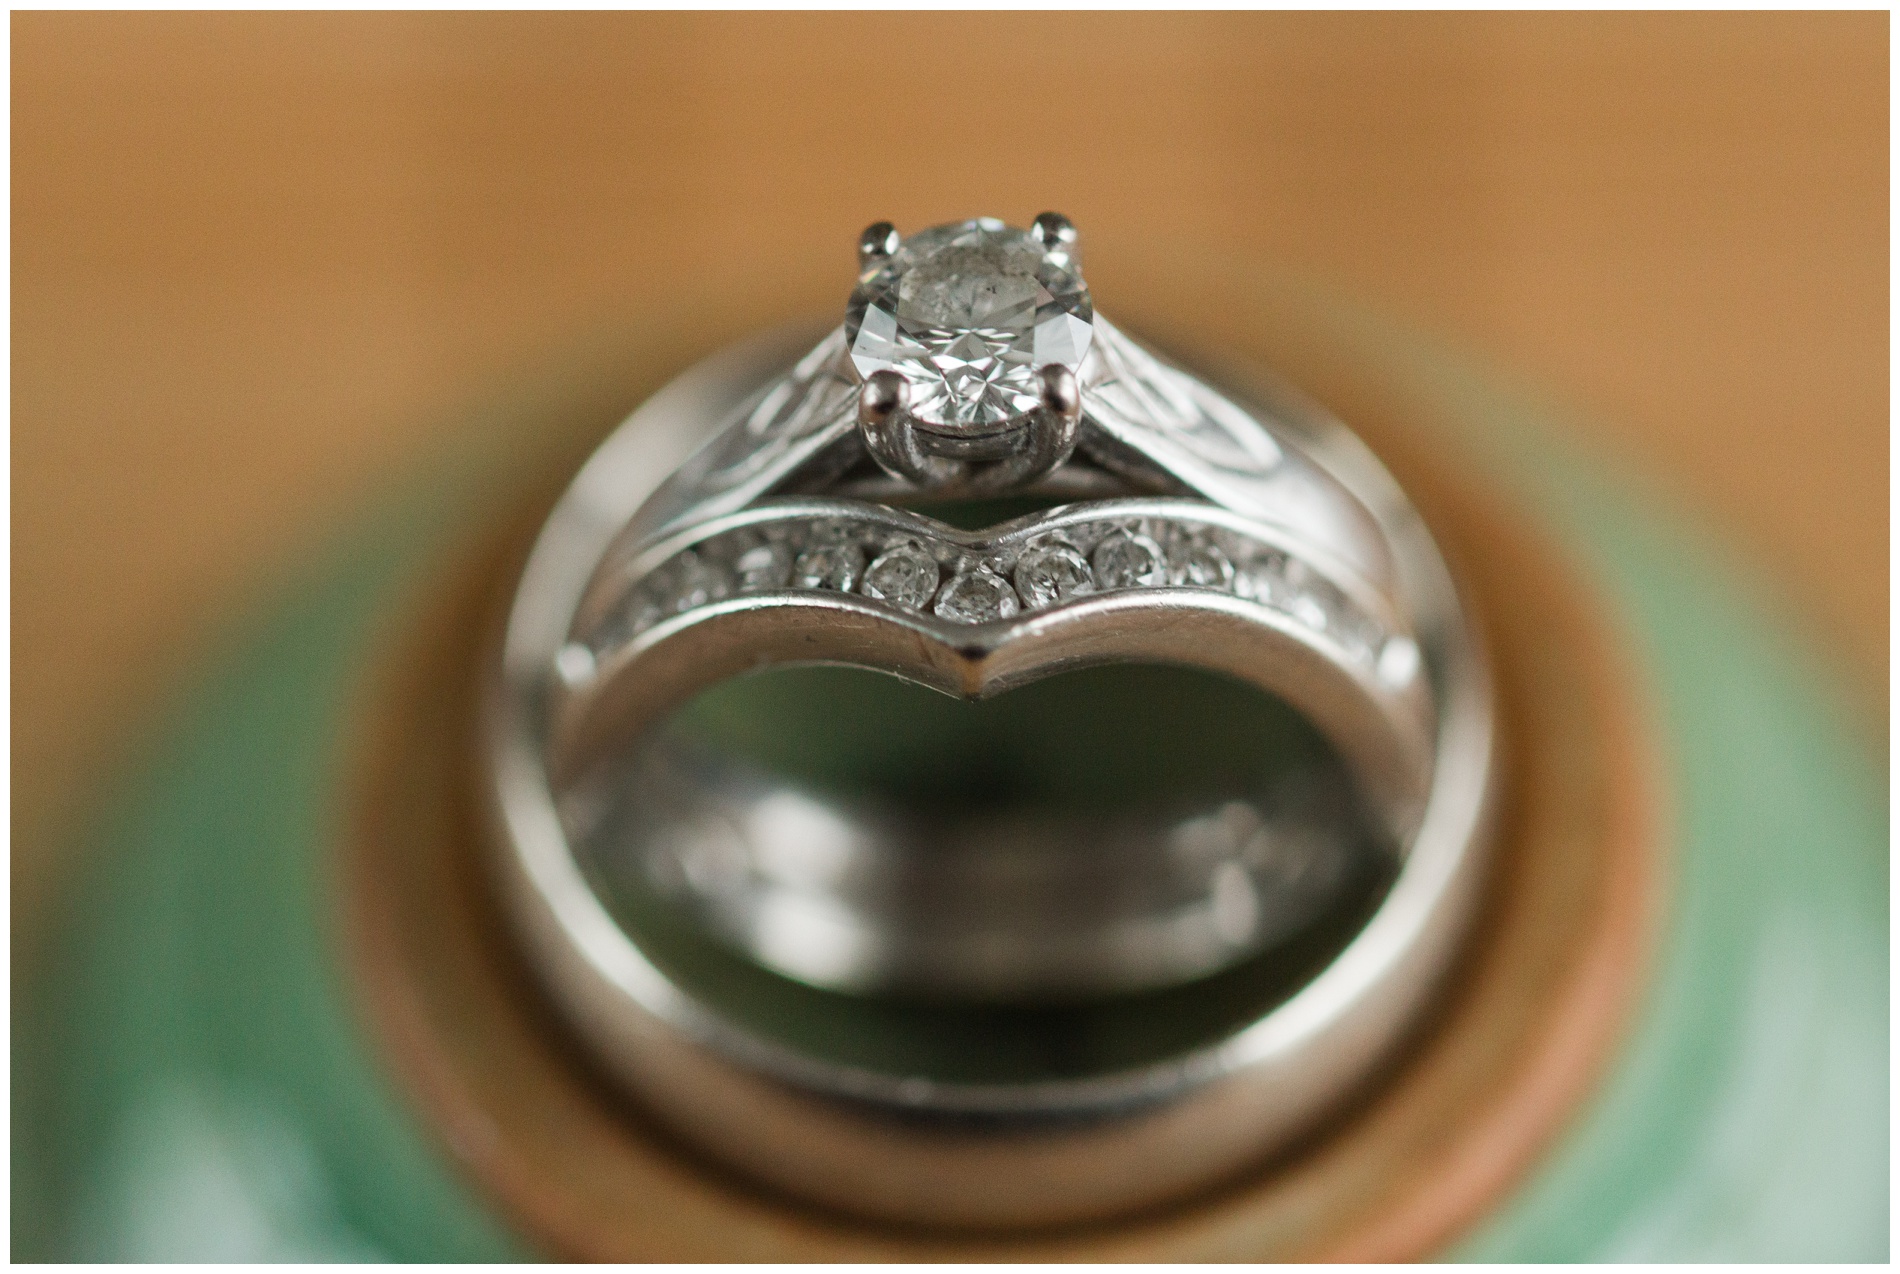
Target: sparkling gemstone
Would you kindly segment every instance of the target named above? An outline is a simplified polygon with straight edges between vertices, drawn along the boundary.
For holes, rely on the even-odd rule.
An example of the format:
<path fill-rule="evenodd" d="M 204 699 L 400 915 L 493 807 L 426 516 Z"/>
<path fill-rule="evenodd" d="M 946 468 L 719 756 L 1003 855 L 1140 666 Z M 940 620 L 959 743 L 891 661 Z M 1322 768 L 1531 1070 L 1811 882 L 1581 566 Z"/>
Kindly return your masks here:
<path fill-rule="evenodd" d="M 1349 645 L 1353 634 L 1352 619 L 1355 611 L 1337 587 L 1307 567 L 1302 566 L 1301 596 L 1292 601 L 1290 608 L 1297 617 L 1317 630 L 1329 633 L 1334 640 L 1343 645 Z"/>
<path fill-rule="evenodd" d="M 1328 603 L 1337 593 L 1313 568 L 1299 558 L 1287 558 L 1282 568 L 1283 582 L 1274 602 L 1314 631 L 1325 632 L 1332 626 L 1334 618 L 1333 609 Z"/>
<path fill-rule="evenodd" d="M 734 559 L 732 567 L 740 592 L 770 591 L 785 587 L 789 580 L 792 567 L 791 553 L 784 544 L 766 543 L 747 548 Z"/>
<path fill-rule="evenodd" d="M 1088 563 L 1076 549 L 1066 544 L 1052 543 L 1029 548 L 1020 557 L 1014 572 L 1015 585 L 1023 601 L 1031 607 L 1043 607 L 1065 599 L 1094 591 L 1094 579 Z"/>
<path fill-rule="evenodd" d="M 1191 586 L 1226 590 L 1234 581 L 1235 569 L 1229 557 L 1219 546 L 1198 537 L 1185 539 L 1178 547 L 1172 574 L 1175 583 Z"/>
<path fill-rule="evenodd" d="M 935 612 L 938 616 L 958 622 L 978 623 L 1011 617 L 1019 611 L 1019 600 L 1010 583 L 987 567 L 980 565 L 956 575 L 942 590 L 937 597 Z"/>
<path fill-rule="evenodd" d="M 1292 596 L 1286 607 L 1292 615 L 1303 623 L 1317 631 L 1324 632 L 1328 626 L 1328 614 L 1324 605 L 1311 593 L 1303 592 Z"/>
<path fill-rule="evenodd" d="M 909 609 L 922 609 L 936 592 L 939 581 L 939 564 L 919 545 L 912 543 L 895 546 L 875 559 L 864 572 L 859 589 L 864 595 L 888 601 Z"/>
<path fill-rule="evenodd" d="M 1097 544 L 1091 556 L 1097 583 L 1101 588 L 1111 589 L 1167 584 L 1167 564 L 1162 549 L 1151 537 L 1135 532 L 1119 530 L 1110 534 Z"/>
<path fill-rule="evenodd" d="M 589 636 L 588 644 L 594 651 L 605 651 L 637 637 L 665 617 L 665 612 L 651 594 L 652 581 L 650 579 L 634 589 L 625 602 L 605 617 L 598 631 Z"/>
<path fill-rule="evenodd" d="M 910 384 L 909 414 L 928 426 L 981 428 L 1013 422 L 1037 408 L 1039 398 L 1038 369 L 1053 363 L 1078 370 L 1092 340 L 1093 306 L 1076 264 L 1066 249 L 1047 250 L 1032 236 L 989 217 L 926 229 L 904 239 L 895 253 L 861 280 L 848 305 L 846 335 L 854 364 L 862 377 L 887 368 L 902 374 Z"/>
<path fill-rule="evenodd" d="M 1383 640 L 1383 632 L 1375 622 L 1344 601 L 1343 596 L 1332 614 L 1334 636 L 1349 653 L 1360 659 L 1372 660 L 1379 651 Z"/>
<path fill-rule="evenodd" d="M 727 596 L 731 590 L 731 582 L 724 572 L 690 550 L 681 554 L 674 564 L 672 575 L 674 586 L 672 605 L 674 610 L 682 612 L 702 606 Z"/>
<path fill-rule="evenodd" d="M 1281 605 L 1289 591 L 1284 577 L 1285 557 L 1277 552 L 1267 552 L 1254 555 L 1237 568 L 1232 585 L 1235 593 L 1244 598 L 1270 605 Z"/>
<path fill-rule="evenodd" d="M 852 591 L 863 570 L 863 553 L 856 545 L 845 543 L 829 543 L 814 546 L 798 556 L 791 572 L 791 582 L 794 587 L 808 589 L 834 589 L 840 591 Z"/>

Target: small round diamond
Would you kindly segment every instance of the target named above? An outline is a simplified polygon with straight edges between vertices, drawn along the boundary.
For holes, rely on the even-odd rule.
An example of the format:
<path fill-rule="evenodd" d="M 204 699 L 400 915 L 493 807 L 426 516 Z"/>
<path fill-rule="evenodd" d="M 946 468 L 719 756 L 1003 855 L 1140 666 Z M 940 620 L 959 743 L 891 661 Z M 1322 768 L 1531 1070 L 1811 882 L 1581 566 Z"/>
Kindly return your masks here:
<path fill-rule="evenodd" d="M 1350 647 L 1354 632 L 1354 610 L 1335 586 L 1304 564 L 1297 564 L 1300 569 L 1289 576 L 1299 575 L 1301 593 L 1290 602 L 1289 608 L 1296 617 L 1316 630 L 1327 633 L 1339 644 Z"/>
<path fill-rule="evenodd" d="M 987 567 L 981 565 L 956 575 L 942 590 L 936 600 L 935 613 L 940 617 L 962 623 L 979 623 L 1011 617 L 1019 611 L 1019 600 L 1010 583 Z"/>
<path fill-rule="evenodd" d="M 846 337 L 856 369 L 863 378 L 890 368 L 909 383 L 908 413 L 927 426 L 984 429 L 1017 421 L 1039 406 L 1039 369 L 1051 364 L 1078 370 L 1094 335 L 1092 302 L 1066 244 L 1046 248 L 1034 236 L 988 217 L 926 229 L 903 240 L 897 251 L 861 280 L 847 307 Z"/>
<path fill-rule="evenodd" d="M 1088 563 L 1077 550 L 1066 544 L 1054 543 L 1032 547 L 1023 553 L 1014 572 L 1015 585 L 1024 602 L 1031 607 L 1041 607 L 1094 591 L 1094 579 Z"/>
<path fill-rule="evenodd" d="M 739 591 L 746 592 L 768 591 L 784 588 L 790 579 L 792 561 L 789 549 L 781 543 L 765 543 L 748 548 L 734 559 L 732 566 Z"/>
<path fill-rule="evenodd" d="M 700 558 L 697 554 L 689 550 L 681 554 L 675 563 L 673 575 L 675 586 L 672 602 L 673 609 L 682 612 L 699 607 L 728 596 L 731 590 L 731 582 L 722 570 Z"/>
<path fill-rule="evenodd" d="M 1094 549 L 1091 559 L 1098 585 L 1104 589 L 1113 589 L 1166 584 L 1168 575 L 1165 557 L 1159 545 L 1149 536 L 1121 529 L 1104 538 Z"/>
<path fill-rule="evenodd" d="M 1231 560 L 1217 545 L 1197 538 L 1189 540 L 1181 546 L 1173 574 L 1174 582 L 1184 585 L 1226 590 L 1234 581 L 1235 569 Z"/>
<path fill-rule="evenodd" d="M 1285 557 L 1277 552 L 1256 553 L 1236 569 L 1232 587 L 1238 596 L 1264 604 L 1281 605 L 1288 591 L 1284 577 Z"/>
<path fill-rule="evenodd" d="M 1317 631 L 1324 632 L 1328 626 L 1328 614 L 1323 604 L 1310 593 L 1301 593 L 1291 598 L 1287 606 L 1288 611 L 1303 623 Z"/>
<path fill-rule="evenodd" d="M 936 592 L 939 581 L 939 565 L 919 544 L 911 543 L 896 546 L 875 559 L 864 572 L 859 589 L 864 595 L 888 601 L 909 609 L 922 609 Z"/>
<path fill-rule="evenodd" d="M 840 591 L 850 591 L 855 587 L 863 568 L 863 553 L 857 546 L 847 543 L 833 543 L 816 546 L 799 555 L 793 567 L 790 582 L 795 587 L 805 589 L 834 589 Z"/>

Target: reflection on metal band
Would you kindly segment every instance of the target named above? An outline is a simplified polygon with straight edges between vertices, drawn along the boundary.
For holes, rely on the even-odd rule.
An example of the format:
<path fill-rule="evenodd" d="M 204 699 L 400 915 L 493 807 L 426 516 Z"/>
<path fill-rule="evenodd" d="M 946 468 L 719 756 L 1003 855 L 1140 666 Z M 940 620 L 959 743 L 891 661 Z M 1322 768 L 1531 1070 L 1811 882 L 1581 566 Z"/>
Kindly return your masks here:
<path fill-rule="evenodd" d="M 1213 973 L 1297 936 L 1395 857 L 1353 805 L 1349 784 L 1335 766 L 1280 776 L 1265 794 L 1172 813 L 1119 811 L 1091 816 L 1032 808 L 930 817 L 870 799 L 840 800 L 725 758 L 674 744 L 619 758 L 564 794 L 560 808 L 568 837 L 605 893 L 648 892 L 683 909 L 728 945 L 769 968 L 810 985 L 860 992 L 889 990 L 992 1002 L 1119 993 L 1176 984 Z"/>

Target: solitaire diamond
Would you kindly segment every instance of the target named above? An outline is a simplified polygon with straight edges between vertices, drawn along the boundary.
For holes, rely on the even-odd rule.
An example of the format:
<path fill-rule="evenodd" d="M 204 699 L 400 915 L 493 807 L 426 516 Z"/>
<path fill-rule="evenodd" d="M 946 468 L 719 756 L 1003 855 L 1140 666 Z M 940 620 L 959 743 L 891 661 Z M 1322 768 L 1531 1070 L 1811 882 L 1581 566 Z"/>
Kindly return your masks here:
<path fill-rule="evenodd" d="M 1039 369 L 1052 364 L 1078 370 L 1093 336 L 1093 305 L 1073 257 L 1061 243 L 1047 249 L 1032 234 L 983 218 L 927 229 L 911 236 L 862 278 L 848 306 L 846 334 L 854 364 L 862 377 L 890 368 L 909 382 L 908 412 L 924 426 L 983 432 L 1021 419 L 1039 406 Z"/>

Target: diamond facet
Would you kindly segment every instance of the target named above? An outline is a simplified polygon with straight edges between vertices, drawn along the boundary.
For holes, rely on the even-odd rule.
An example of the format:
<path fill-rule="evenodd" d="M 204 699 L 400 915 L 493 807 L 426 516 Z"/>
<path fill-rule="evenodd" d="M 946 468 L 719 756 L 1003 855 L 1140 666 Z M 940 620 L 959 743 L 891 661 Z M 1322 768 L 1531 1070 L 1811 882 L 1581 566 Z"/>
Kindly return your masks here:
<path fill-rule="evenodd" d="M 1198 537 L 1185 537 L 1178 546 L 1173 572 L 1174 582 L 1184 585 L 1225 590 L 1232 584 L 1234 577 L 1234 566 L 1227 554 L 1217 545 L 1206 539 Z"/>
<path fill-rule="evenodd" d="M 863 553 L 857 546 L 849 543 L 830 543 L 816 546 L 799 555 L 792 569 L 791 582 L 793 587 L 808 589 L 834 589 L 840 591 L 851 591 L 856 585 L 863 568 Z"/>
<path fill-rule="evenodd" d="M 1017 595 L 1009 582 L 983 564 L 959 573 L 943 588 L 936 601 L 935 612 L 940 617 L 963 623 L 979 623 L 1011 617 L 1017 613 L 1020 607 Z"/>
<path fill-rule="evenodd" d="M 1317 631 L 1324 632 L 1328 625 L 1328 616 L 1326 608 L 1320 601 L 1309 593 L 1302 593 L 1293 597 L 1288 606 L 1289 612 L 1303 623 Z"/>
<path fill-rule="evenodd" d="M 1015 584 L 1024 602 L 1033 607 L 1047 606 L 1068 598 L 1092 592 L 1094 588 L 1093 576 L 1088 563 L 1077 550 L 1067 544 L 1051 543 L 1030 548 L 1020 557 L 1014 573 Z"/>
<path fill-rule="evenodd" d="M 1091 558 L 1097 582 L 1104 589 L 1162 585 L 1168 582 L 1167 562 L 1160 547 L 1150 536 L 1120 529 L 1104 538 L 1095 548 Z"/>
<path fill-rule="evenodd" d="M 940 575 L 938 563 L 919 545 L 910 543 L 896 546 L 878 557 L 865 570 L 859 589 L 864 595 L 888 601 L 909 609 L 922 609 L 936 592 Z"/>
<path fill-rule="evenodd" d="M 1052 363 L 1077 371 L 1093 339 L 1093 310 L 1088 291 L 1065 244 L 1047 248 L 1032 235 L 989 217 L 931 228 L 912 235 L 861 279 L 847 309 L 846 337 L 856 369 L 865 378 L 882 369 L 896 370 L 910 383 L 908 413 L 925 426 L 985 430 L 1019 420 L 1036 409 L 1039 398 L 1038 370 Z"/>
<path fill-rule="evenodd" d="M 1238 596 L 1265 604 L 1278 605 L 1283 603 L 1289 592 L 1284 576 L 1287 560 L 1285 555 L 1272 551 L 1254 553 L 1236 573 L 1232 587 Z"/>

